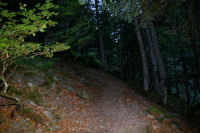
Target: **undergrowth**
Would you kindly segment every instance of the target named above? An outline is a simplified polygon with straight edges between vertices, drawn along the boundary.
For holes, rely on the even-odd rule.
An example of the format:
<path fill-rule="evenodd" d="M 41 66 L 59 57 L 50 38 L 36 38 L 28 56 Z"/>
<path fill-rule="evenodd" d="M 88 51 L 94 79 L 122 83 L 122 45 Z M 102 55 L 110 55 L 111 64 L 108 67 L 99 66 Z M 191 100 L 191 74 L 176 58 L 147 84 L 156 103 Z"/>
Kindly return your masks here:
<path fill-rule="evenodd" d="M 28 100 L 30 100 L 36 103 L 37 104 L 41 103 L 42 99 L 42 96 L 40 92 L 37 88 L 33 88 L 31 89 L 27 88 L 22 90 L 17 89 L 15 86 L 11 85 L 9 88 L 8 93 L 10 95 L 18 97 L 23 101 Z"/>
<path fill-rule="evenodd" d="M 56 58 L 47 58 L 38 56 L 36 57 L 35 57 L 31 59 L 27 59 L 18 61 L 16 64 L 20 67 L 25 67 L 30 70 L 35 70 L 35 69 L 43 71 L 53 66 L 53 64 L 56 64 L 54 63 L 60 59 Z"/>
<path fill-rule="evenodd" d="M 36 114 L 35 111 L 34 113 L 32 108 L 25 108 L 21 107 L 17 112 L 21 115 L 25 117 L 26 119 L 28 117 L 29 118 L 35 122 L 38 123 L 43 124 L 44 123 L 44 119 L 43 118 L 40 114 Z"/>

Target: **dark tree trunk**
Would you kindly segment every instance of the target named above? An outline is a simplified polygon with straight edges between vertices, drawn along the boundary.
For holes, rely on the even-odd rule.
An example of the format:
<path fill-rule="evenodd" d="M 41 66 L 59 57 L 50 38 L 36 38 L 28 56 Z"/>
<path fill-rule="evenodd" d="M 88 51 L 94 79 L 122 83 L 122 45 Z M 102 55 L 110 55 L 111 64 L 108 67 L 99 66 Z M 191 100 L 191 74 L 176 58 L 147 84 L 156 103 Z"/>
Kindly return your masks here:
<path fill-rule="evenodd" d="M 200 69 L 199 64 L 199 57 L 198 48 L 196 43 L 196 39 L 194 33 L 194 26 L 192 20 L 191 8 L 191 4 L 190 2 L 192 1 L 187 1 L 188 15 L 188 34 L 190 39 L 190 43 L 192 47 L 194 54 L 194 77 L 193 75 L 194 81 L 194 98 L 193 102 L 196 102 L 198 94 L 198 90 L 200 90 L 200 84 L 199 82 L 200 76 L 199 67 Z"/>
<path fill-rule="evenodd" d="M 175 84 L 176 90 L 176 94 L 175 94 L 179 99 L 180 95 L 180 92 L 179 87 L 177 81 Z"/>
<path fill-rule="evenodd" d="M 195 12 L 196 22 L 198 34 L 197 33 L 198 37 L 200 43 L 200 0 L 195 0 L 194 4 L 195 6 Z"/>
<path fill-rule="evenodd" d="M 109 52 L 109 71 L 112 72 L 113 71 L 113 67 L 112 63 L 113 59 L 113 55 L 112 57 L 113 53 L 111 49 Z"/>
<path fill-rule="evenodd" d="M 163 63 L 159 48 L 158 47 L 158 41 L 156 33 L 154 26 L 152 22 L 150 22 L 150 27 L 152 38 L 152 43 L 154 54 L 155 52 L 156 59 L 158 66 L 160 77 L 160 87 L 162 91 L 163 97 L 163 104 L 165 104 L 167 100 L 167 93 L 166 80 L 166 76 Z"/>
<path fill-rule="evenodd" d="M 171 83 L 171 79 L 170 79 L 167 77 L 166 79 L 168 91 L 168 95 L 170 95 L 172 91 Z M 166 65 L 165 68 L 166 73 L 168 74 L 169 72 L 169 67 L 170 66 Z M 168 63 L 168 61 L 166 55 L 165 57 L 164 61 L 165 59 L 165 64 L 169 64 Z"/>
<path fill-rule="evenodd" d="M 189 105 L 190 103 L 190 92 L 191 94 L 190 89 L 188 81 L 188 79 L 186 76 L 184 79 L 184 83 L 186 90 L 186 97 L 187 101 L 186 99 L 186 104 Z M 182 48 L 180 52 L 181 52 L 180 55 L 181 53 L 181 58 L 183 71 L 183 75 L 186 75 L 184 76 L 188 75 L 187 68 L 186 64 L 184 60 L 184 51 Z"/>
<path fill-rule="evenodd" d="M 147 92 L 148 92 L 149 88 L 149 75 L 147 63 L 146 56 L 145 52 L 142 38 L 141 33 L 139 27 L 138 21 L 136 18 L 134 21 L 135 26 L 136 34 L 138 41 L 138 43 L 140 51 L 142 64 L 143 72 L 143 77 L 144 91 Z"/>
<path fill-rule="evenodd" d="M 153 81 L 153 86 L 155 90 L 159 93 L 160 93 L 159 84 L 159 80 L 157 70 L 157 64 L 153 50 L 152 46 L 152 42 L 150 34 L 149 27 L 147 27 L 145 31 L 146 31 L 146 35 L 148 43 L 147 42 L 149 50 L 149 51 L 151 62 L 152 67 Z"/>
<path fill-rule="evenodd" d="M 101 22 L 99 21 L 101 21 L 99 13 L 99 1 L 97 0 L 95 0 L 96 15 L 97 24 L 98 32 L 98 37 L 100 49 L 101 57 L 101 67 L 104 71 L 105 69 L 105 57 L 104 53 L 103 38 L 102 31 Z"/>

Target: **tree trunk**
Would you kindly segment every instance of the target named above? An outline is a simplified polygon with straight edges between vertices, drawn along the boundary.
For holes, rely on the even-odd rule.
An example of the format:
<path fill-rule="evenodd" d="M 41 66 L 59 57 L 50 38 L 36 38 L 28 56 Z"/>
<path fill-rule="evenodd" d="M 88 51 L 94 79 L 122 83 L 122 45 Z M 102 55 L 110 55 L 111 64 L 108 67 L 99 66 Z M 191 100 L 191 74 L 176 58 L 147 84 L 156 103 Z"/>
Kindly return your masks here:
<path fill-rule="evenodd" d="M 3 80 L 4 88 L 3 93 L 7 93 L 8 88 L 9 86 L 4 76 L 4 74 L 1 78 L 2 82 Z"/>
<path fill-rule="evenodd" d="M 170 95 L 172 91 L 171 83 L 171 79 L 167 78 L 166 77 L 166 81 L 167 85 L 166 85 L 168 89 L 168 93 L 167 91 L 168 95 Z M 165 71 L 168 75 L 169 71 L 169 66 L 167 65 L 165 67 Z M 168 63 L 167 56 L 164 57 L 165 64 L 169 64 Z"/>
<path fill-rule="evenodd" d="M 157 64 L 153 50 L 152 46 L 152 42 L 150 34 L 149 27 L 147 27 L 145 31 L 146 31 L 146 35 L 148 43 L 147 43 L 149 48 L 149 52 L 152 66 L 153 80 L 153 86 L 155 90 L 159 93 L 160 93 L 159 85 L 159 81 L 157 71 Z"/>
<path fill-rule="evenodd" d="M 176 94 L 175 95 L 179 98 L 180 97 L 180 93 L 178 83 L 176 81 L 175 85 L 176 89 Z"/>
<path fill-rule="evenodd" d="M 195 13 L 196 21 L 197 29 L 198 35 L 197 33 L 199 41 L 200 43 L 200 7 L 199 9 L 200 5 L 200 0 L 195 0 L 194 4 L 195 6 Z"/>
<path fill-rule="evenodd" d="M 136 33 L 138 41 L 138 43 L 140 51 L 142 63 L 143 71 L 143 77 L 144 91 L 147 92 L 148 92 L 149 88 L 149 75 L 147 63 L 146 56 L 145 52 L 142 38 L 141 33 L 139 27 L 138 21 L 136 18 L 134 21 Z"/>
<path fill-rule="evenodd" d="M 95 0 L 96 15 L 97 24 L 98 32 L 98 37 L 100 49 L 101 57 L 101 67 L 104 71 L 105 69 L 105 58 L 104 53 L 103 38 L 102 34 L 101 21 L 100 23 L 101 19 L 100 21 L 99 8 L 99 1 L 97 0 Z"/>
<path fill-rule="evenodd" d="M 162 91 L 163 97 L 163 104 L 165 104 L 167 100 L 167 93 L 166 80 L 166 76 L 163 63 L 161 56 L 160 51 L 158 47 L 158 41 L 156 33 L 154 26 L 152 22 L 150 22 L 150 27 L 152 38 L 152 43 L 154 54 L 155 52 L 156 59 L 158 66 L 160 77 L 160 87 Z"/>
<path fill-rule="evenodd" d="M 7 91 L 9 86 L 5 77 L 5 73 L 7 70 L 8 64 L 7 64 L 3 62 L 2 65 L 2 69 L 0 77 L 0 81 L 1 79 L 3 83 L 3 93 L 7 93 Z"/>
<path fill-rule="evenodd" d="M 194 81 L 194 98 L 193 102 L 196 102 L 196 98 L 198 97 L 198 90 L 200 90 L 200 84 L 199 82 L 200 76 L 199 67 L 200 69 L 199 64 L 199 57 L 198 48 L 196 43 L 196 39 L 194 33 L 194 29 L 193 25 L 194 27 L 192 20 L 191 8 L 191 4 L 189 0 L 187 3 L 188 13 L 188 34 L 190 39 L 190 43 L 192 47 L 194 54 L 194 77 L 193 75 Z"/>
<path fill-rule="evenodd" d="M 190 103 L 190 92 L 191 94 L 188 81 L 187 77 L 184 78 L 184 83 L 186 90 L 186 100 L 187 98 L 186 102 L 187 106 L 186 104 L 187 107 Z M 182 47 L 180 53 L 181 51 L 180 55 L 181 53 L 181 59 L 182 63 L 183 73 L 185 76 L 188 75 L 187 71 L 187 67 L 185 62 L 184 59 L 184 51 Z"/>

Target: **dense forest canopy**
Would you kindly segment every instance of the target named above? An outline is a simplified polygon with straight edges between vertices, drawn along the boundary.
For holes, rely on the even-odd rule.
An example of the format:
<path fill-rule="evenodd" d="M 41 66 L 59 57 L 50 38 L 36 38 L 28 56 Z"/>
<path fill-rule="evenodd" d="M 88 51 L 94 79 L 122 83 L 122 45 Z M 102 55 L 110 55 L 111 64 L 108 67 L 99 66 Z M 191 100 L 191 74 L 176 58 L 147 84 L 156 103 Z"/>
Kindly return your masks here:
<path fill-rule="evenodd" d="M 12 73 L 12 68 L 22 62 L 28 59 L 36 56 L 57 57 L 64 61 L 68 58 L 108 72 L 130 84 L 134 88 L 149 98 L 173 111 L 180 113 L 196 124 L 200 124 L 200 95 L 200 7 L 200 0 L 69 0 L 60 0 L 54 1 L 48 0 L 44 1 L 18 0 L 2 0 L 0 3 L 0 57 L 1 71 L 0 78 L 2 82 L 1 87 L 1 91 L 8 97 L 6 93 L 9 88 L 8 79 L 8 73 Z"/>

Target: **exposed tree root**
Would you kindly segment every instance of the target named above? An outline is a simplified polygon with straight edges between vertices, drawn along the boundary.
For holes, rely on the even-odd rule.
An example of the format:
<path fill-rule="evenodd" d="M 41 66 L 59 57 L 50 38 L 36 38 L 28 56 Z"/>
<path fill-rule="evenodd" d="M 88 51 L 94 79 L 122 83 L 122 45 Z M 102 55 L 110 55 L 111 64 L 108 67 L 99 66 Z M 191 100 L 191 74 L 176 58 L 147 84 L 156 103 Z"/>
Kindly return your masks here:
<path fill-rule="evenodd" d="M 0 97 L 1 97 L 14 101 L 20 103 L 20 99 L 16 97 L 9 96 L 8 94 L 2 94 L 1 92 Z"/>
<path fill-rule="evenodd" d="M 15 105 L 16 106 L 21 104 L 15 103 L 9 103 L 7 104 L 0 104 L 0 106 L 10 106 Z"/>

